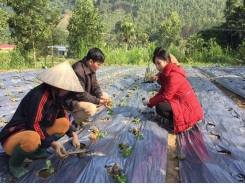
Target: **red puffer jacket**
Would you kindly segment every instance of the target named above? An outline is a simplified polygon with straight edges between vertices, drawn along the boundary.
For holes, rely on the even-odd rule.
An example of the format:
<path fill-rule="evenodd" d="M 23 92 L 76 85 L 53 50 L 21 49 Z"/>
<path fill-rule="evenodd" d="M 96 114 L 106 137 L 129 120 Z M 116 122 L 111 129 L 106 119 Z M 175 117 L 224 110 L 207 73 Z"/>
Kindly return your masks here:
<path fill-rule="evenodd" d="M 161 83 L 161 87 L 158 93 L 154 97 L 150 98 L 150 102 L 149 107 L 152 107 L 156 105 L 161 102 L 170 102 L 173 112 L 174 128 L 174 133 L 176 134 L 180 133 L 184 131 L 190 127 L 196 124 L 196 122 L 203 118 L 203 111 L 201 106 L 190 84 L 186 78 L 186 74 L 183 68 L 174 64 L 170 61 L 165 67 L 160 75 L 159 75 Z"/>

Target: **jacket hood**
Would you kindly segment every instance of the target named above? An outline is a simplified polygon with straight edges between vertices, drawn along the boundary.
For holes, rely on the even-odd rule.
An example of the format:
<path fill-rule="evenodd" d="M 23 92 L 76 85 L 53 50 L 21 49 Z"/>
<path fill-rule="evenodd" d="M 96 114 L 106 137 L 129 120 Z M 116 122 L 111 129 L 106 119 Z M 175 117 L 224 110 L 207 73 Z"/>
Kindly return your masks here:
<path fill-rule="evenodd" d="M 169 62 L 165 67 L 162 72 L 161 76 L 164 77 L 165 77 L 169 76 L 171 72 L 180 73 L 178 74 L 184 75 L 182 76 L 186 78 L 186 73 L 182 67 L 180 66 L 178 66 L 172 62 Z"/>

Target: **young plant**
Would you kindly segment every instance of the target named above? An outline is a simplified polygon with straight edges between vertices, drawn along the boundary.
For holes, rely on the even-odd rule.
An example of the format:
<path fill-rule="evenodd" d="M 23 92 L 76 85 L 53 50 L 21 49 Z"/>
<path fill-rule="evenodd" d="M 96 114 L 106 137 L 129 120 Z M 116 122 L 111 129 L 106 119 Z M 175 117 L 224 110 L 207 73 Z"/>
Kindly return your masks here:
<path fill-rule="evenodd" d="M 138 124 L 140 122 L 140 118 L 136 118 L 138 117 L 134 118 L 133 123 Z"/>
<path fill-rule="evenodd" d="M 113 175 L 114 179 L 121 183 L 125 183 L 127 179 L 127 178 L 123 171 L 118 163 L 115 163 L 113 167 L 112 168 Z"/>
<path fill-rule="evenodd" d="M 132 93 L 129 93 L 125 96 L 127 97 L 131 97 Z"/>
<path fill-rule="evenodd" d="M 121 99 L 120 101 L 122 104 L 123 105 L 127 104 L 126 103 L 126 99 L 122 98 L 124 99 Z"/>
<path fill-rule="evenodd" d="M 18 100 L 16 98 L 12 98 L 11 100 L 12 102 L 16 102 Z"/>
<path fill-rule="evenodd" d="M 119 144 L 120 149 L 121 148 L 123 158 L 124 157 L 126 157 L 131 154 L 132 150 L 132 147 L 127 145 L 126 143 L 122 142 Z"/>
<path fill-rule="evenodd" d="M 142 139 L 143 138 L 143 134 L 141 133 L 140 132 L 137 128 L 134 128 L 133 131 L 133 133 L 137 139 Z"/>
<path fill-rule="evenodd" d="M 107 114 L 112 115 L 112 112 L 114 112 L 110 109 L 108 109 L 107 112 Z"/>
<path fill-rule="evenodd" d="M 155 96 L 157 93 L 157 91 L 153 91 L 152 94 Z"/>
<path fill-rule="evenodd" d="M 11 90 L 7 90 L 7 94 L 4 96 L 10 96 L 11 94 Z"/>
<path fill-rule="evenodd" d="M 90 139 L 93 140 L 94 140 L 106 137 L 108 134 L 107 132 L 101 133 L 99 131 L 97 127 L 94 127 L 92 130 L 92 132 L 95 134 L 90 135 Z"/>
<path fill-rule="evenodd" d="M 111 108 L 110 109 L 115 106 L 115 102 L 113 101 L 112 101 L 107 105 Z"/>
<path fill-rule="evenodd" d="M 115 180 L 116 180 L 120 183 L 125 183 L 127 179 L 126 175 L 121 175 L 123 176 L 118 175 L 114 175 Z"/>
<path fill-rule="evenodd" d="M 50 160 L 46 160 L 46 164 L 47 172 L 52 173 L 54 172 L 54 168 L 52 167 L 51 166 L 51 161 Z"/>

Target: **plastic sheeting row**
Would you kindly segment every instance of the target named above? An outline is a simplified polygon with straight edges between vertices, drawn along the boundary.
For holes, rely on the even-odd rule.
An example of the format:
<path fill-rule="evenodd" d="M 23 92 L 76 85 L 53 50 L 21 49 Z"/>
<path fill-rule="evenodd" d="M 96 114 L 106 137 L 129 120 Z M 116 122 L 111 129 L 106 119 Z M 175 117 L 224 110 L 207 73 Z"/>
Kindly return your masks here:
<path fill-rule="evenodd" d="M 233 182 L 245 182 L 245 126 L 245 111 L 242 109 L 223 93 L 214 85 L 206 79 L 198 72 L 193 69 L 186 68 L 188 75 L 188 79 L 194 89 L 196 94 L 202 105 L 204 112 L 204 120 L 198 123 L 198 126 L 189 131 L 185 134 L 178 134 L 179 152 L 186 154 L 186 159 L 179 162 L 181 182 L 195 183 L 199 182 L 203 183 L 208 182 L 220 182 L 224 183 Z"/>
<path fill-rule="evenodd" d="M 80 142 L 86 145 L 91 152 L 81 159 L 76 155 L 71 155 L 65 159 L 60 159 L 54 154 L 45 159 L 33 161 L 25 167 L 30 171 L 16 182 L 31 182 L 29 183 L 43 182 L 47 183 L 52 182 L 70 183 L 75 182 L 83 183 L 84 182 L 117 182 L 107 172 L 106 166 L 113 166 L 116 162 L 120 165 L 127 177 L 127 182 L 150 182 L 152 183 L 165 182 L 166 175 L 167 145 L 167 132 L 156 124 L 158 120 L 154 115 L 153 109 L 147 109 L 144 114 L 138 112 L 144 107 L 141 101 L 142 97 L 151 95 L 154 90 L 158 91 L 159 87 L 156 83 L 143 83 L 143 79 L 145 68 L 136 67 L 134 68 L 121 68 L 106 70 L 108 75 L 106 78 L 103 72 L 98 73 L 98 79 L 103 90 L 111 96 L 113 101 L 112 114 L 108 114 L 105 108 L 100 109 L 93 117 L 92 123 L 86 126 L 78 132 Z M 8 168 L 8 156 L 2 151 L 0 155 L 0 182 L 8 182 L 11 177 Z M 46 160 L 50 160 L 53 166 L 57 171 L 51 178 L 44 179 L 38 176 L 38 172 L 45 167 Z M 98 140 L 90 140 L 91 131 L 95 125 L 101 132 L 108 132 L 107 136 Z M 132 153 L 126 157 L 123 157 L 118 146 L 121 142 L 125 142 L 127 145 L 132 146 Z M 69 151 L 74 150 L 68 137 L 64 137 L 58 142 L 64 142 L 65 148 Z M 143 135 L 143 139 L 137 139 L 131 131 L 136 127 Z M 133 121 L 135 117 L 139 118 L 140 122 L 136 124 Z M 48 151 L 53 153 L 53 149 L 49 147 Z"/>
<path fill-rule="evenodd" d="M 197 69 L 201 72 L 206 75 L 219 84 L 233 92 L 245 98 L 245 67 L 194 67 Z"/>

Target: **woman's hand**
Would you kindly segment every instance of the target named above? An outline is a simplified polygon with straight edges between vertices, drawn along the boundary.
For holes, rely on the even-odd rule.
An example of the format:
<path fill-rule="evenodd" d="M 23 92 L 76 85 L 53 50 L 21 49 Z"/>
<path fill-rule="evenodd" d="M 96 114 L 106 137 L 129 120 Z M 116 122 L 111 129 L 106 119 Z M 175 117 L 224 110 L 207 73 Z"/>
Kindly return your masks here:
<path fill-rule="evenodd" d="M 152 82 L 158 80 L 159 76 L 158 78 L 158 74 L 156 75 L 151 76 L 150 81 Z"/>
<path fill-rule="evenodd" d="M 143 105 L 147 105 L 150 104 L 149 99 L 150 98 L 144 98 L 146 99 L 142 100 Z"/>
<path fill-rule="evenodd" d="M 60 158 L 67 158 L 69 154 L 67 152 L 63 145 L 60 144 L 54 141 L 54 142 L 51 143 L 51 146 L 55 149 L 56 153 L 56 155 Z"/>

